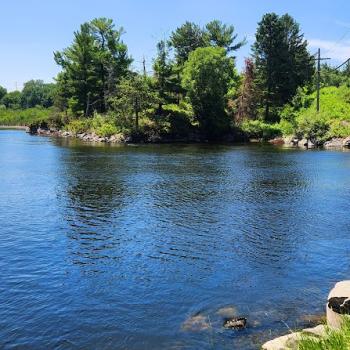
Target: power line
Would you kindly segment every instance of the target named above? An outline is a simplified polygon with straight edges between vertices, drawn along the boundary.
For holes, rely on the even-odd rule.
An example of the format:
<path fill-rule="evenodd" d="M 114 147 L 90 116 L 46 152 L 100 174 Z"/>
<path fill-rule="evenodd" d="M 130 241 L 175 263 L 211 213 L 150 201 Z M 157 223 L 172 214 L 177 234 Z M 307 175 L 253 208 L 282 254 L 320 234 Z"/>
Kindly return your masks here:
<path fill-rule="evenodd" d="M 313 59 L 317 61 L 317 106 L 316 104 L 317 112 L 321 111 L 320 110 L 320 91 L 321 73 L 321 61 L 324 60 L 328 60 L 331 58 L 321 58 L 321 50 L 319 47 L 317 54 L 317 58 L 315 58 Z"/>

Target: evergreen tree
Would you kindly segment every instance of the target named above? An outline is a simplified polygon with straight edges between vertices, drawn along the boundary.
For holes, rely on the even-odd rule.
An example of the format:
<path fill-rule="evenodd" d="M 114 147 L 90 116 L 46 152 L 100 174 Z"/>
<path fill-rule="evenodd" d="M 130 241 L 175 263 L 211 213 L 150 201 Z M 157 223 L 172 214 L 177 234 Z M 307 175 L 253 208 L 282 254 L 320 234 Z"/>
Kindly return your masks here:
<path fill-rule="evenodd" d="M 206 29 L 205 33 L 206 41 L 207 46 L 213 46 L 222 47 L 226 49 L 228 53 L 235 51 L 241 48 L 246 42 L 245 40 L 240 41 L 236 43 L 235 42 L 239 34 L 234 34 L 235 30 L 234 26 L 230 25 L 223 24 L 220 20 L 213 20 L 206 25 Z"/>
<path fill-rule="evenodd" d="M 262 20 L 259 24 L 256 35 L 256 40 L 253 46 L 253 52 L 255 60 L 256 70 L 256 83 L 261 92 L 260 107 L 264 109 L 264 117 L 266 121 L 275 121 L 279 119 L 278 113 L 280 108 L 286 103 L 289 102 L 296 92 L 298 87 L 304 85 L 312 79 L 314 68 L 314 64 L 307 50 L 307 42 L 304 37 L 300 32 L 300 27 L 291 16 L 285 15 L 280 17 L 274 13 L 270 13 L 263 16 Z"/>
<path fill-rule="evenodd" d="M 57 79 L 58 85 L 63 85 L 63 88 L 58 87 L 60 103 L 62 105 L 62 100 L 66 95 L 67 99 L 67 104 L 74 114 L 89 116 L 95 111 L 102 112 L 106 112 L 106 102 L 108 98 L 112 93 L 118 80 L 125 76 L 131 61 L 127 54 L 127 50 L 126 45 L 121 42 L 120 38 L 123 31 L 122 28 L 115 30 L 112 20 L 100 18 L 87 23 L 82 24 L 80 30 L 74 33 L 74 40 L 72 45 L 63 51 L 55 53 L 55 62 L 64 69 Z"/>
<path fill-rule="evenodd" d="M 207 46 L 206 43 L 206 36 L 204 30 L 199 26 L 194 23 L 190 22 L 185 22 L 182 26 L 178 27 L 171 35 L 169 43 L 175 50 L 175 57 L 178 65 L 183 65 L 187 60 L 191 52 L 198 48 Z"/>

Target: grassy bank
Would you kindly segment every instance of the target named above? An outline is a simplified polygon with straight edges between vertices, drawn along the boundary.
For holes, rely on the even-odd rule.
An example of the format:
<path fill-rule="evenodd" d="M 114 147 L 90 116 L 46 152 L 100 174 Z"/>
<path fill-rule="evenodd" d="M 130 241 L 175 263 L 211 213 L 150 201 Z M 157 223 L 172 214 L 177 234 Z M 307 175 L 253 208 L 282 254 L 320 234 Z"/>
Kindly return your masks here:
<path fill-rule="evenodd" d="M 337 330 L 327 329 L 327 332 L 325 336 L 321 338 L 316 338 L 311 336 L 309 337 L 305 337 L 300 341 L 299 346 L 299 350 L 350 350 L 350 321 L 348 317 L 344 322 L 343 326 L 342 326 L 341 330 Z"/>
<path fill-rule="evenodd" d="M 51 109 L 36 107 L 37 108 L 21 109 L 0 109 L 0 125 L 7 126 L 27 126 L 31 124 L 39 124 L 48 120 L 51 113 Z"/>

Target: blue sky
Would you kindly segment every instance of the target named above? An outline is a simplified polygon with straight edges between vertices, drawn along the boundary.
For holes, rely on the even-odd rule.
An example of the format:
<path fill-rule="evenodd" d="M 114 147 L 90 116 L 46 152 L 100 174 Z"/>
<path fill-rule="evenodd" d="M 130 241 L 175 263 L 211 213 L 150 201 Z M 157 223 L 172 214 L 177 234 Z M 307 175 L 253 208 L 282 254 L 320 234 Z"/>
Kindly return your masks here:
<path fill-rule="evenodd" d="M 213 19 L 219 19 L 226 23 L 233 24 L 239 36 L 248 38 L 248 43 L 237 55 L 237 64 L 240 68 L 245 57 L 249 55 L 257 23 L 265 12 L 289 13 L 297 20 L 310 43 L 310 49 L 313 53 L 319 46 L 326 56 L 332 57 L 332 63 L 336 64 L 350 57 L 350 0 L 189 0 L 95 0 L 14 0 L 2 2 L 0 12 L 0 84 L 11 90 L 22 87 L 23 82 L 34 78 L 51 81 L 59 70 L 53 59 L 53 51 L 65 48 L 71 43 L 74 30 L 78 29 L 80 24 L 95 17 L 110 17 L 119 25 L 123 26 L 126 32 L 123 38 L 128 45 L 129 51 L 133 57 L 135 69 L 140 69 L 142 57 L 145 56 L 149 68 L 155 53 L 155 45 L 160 39 L 168 37 L 172 30 L 187 20 L 203 25 Z"/>

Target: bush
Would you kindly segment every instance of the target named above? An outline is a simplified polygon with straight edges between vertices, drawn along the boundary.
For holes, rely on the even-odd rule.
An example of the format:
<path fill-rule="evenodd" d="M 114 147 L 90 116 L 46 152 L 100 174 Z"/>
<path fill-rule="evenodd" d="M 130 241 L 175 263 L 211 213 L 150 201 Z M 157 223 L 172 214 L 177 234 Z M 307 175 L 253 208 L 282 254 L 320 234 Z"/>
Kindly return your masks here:
<path fill-rule="evenodd" d="M 8 109 L 0 108 L 0 125 L 15 126 L 28 126 L 32 124 L 38 124 L 46 123 L 49 119 L 49 118 L 53 111 L 53 109 L 51 108 L 36 107 L 34 108 L 25 109 L 21 110 Z"/>
<path fill-rule="evenodd" d="M 76 135 L 79 134 L 83 133 L 88 131 L 90 126 L 89 120 L 77 119 L 73 120 L 71 120 L 65 127 L 65 129 L 71 132 Z"/>
<path fill-rule="evenodd" d="M 105 123 L 97 128 L 98 129 L 95 129 L 96 134 L 102 137 L 109 137 L 113 135 L 118 133 L 118 130 L 115 125 L 109 123 Z"/>
<path fill-rule="evenodd" d="M 169 128 L 168 132 L 175 136 L 187 136 L 192 129 L 193 116 L 193 112 L 189 104 L 183 103 L 180 105 L 172 104 L 164 105 L 163 110 L 166 116 L 165 120 L 168 124 Z"/>
<path fill-rule="evenodd" d="M 279 124 L 269 124 L 264 122 L 260 120 L 245 120 L 241 125 L 242 130 L 248 137 L 252 138 L 256 138 L 266 140 L 268 140 L 282 135 L 282 131 Z"/>
<path fill-rule="evenodd" d="M 327 140 L 336 137 L 345 137 L 350 135 L 350 88 L 345 85 L 338 87 L 326 87 L 321 89 L 320 94 L 321 110 L 318 114 L 316 110 L 316 92 L 308 95 L 305 90 L 299 89 L 291 104 L 285 106 L 281 114 L 281 118 L 280 127 L 284 135 L 288 135 L 295 134 L 300 137 L 310 138 L 313 142 L 322 143 Z"/>

